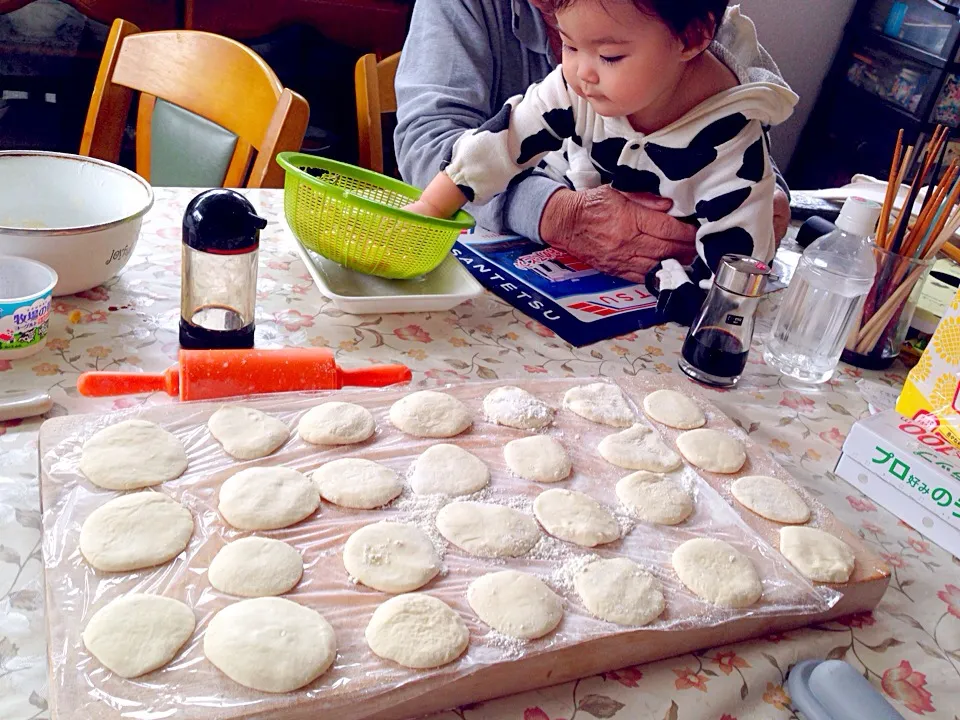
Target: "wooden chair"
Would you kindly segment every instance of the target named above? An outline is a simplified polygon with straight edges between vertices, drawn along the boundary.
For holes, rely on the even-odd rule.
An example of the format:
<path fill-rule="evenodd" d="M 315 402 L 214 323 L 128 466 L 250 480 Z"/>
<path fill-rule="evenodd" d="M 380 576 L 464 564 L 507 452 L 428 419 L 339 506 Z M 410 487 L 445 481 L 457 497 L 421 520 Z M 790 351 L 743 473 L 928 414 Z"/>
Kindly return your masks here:
<path fill-rule="evenodd" d="M 357 112 L 359 159 L 362 166 L 380 173 L 384 172 L 383 143 L 381 117 L 382 113 L 397 112 L 397 103 L 394 84 L 400 53 L 396 53 L 377 63 L 375 54 L 368 54 L 361 57 L 355 67 L 355 85 Z"/>
<path fill-rule="evenodd" d="M 274 162 L 277 152 L 300 149 L 309 118 L 309 107 L 303 96 L 283 87 L 273 70 L 252 50 L 229 38 L 205 32 L 173 30 L 143 33 L 133 24 L 118 18 L 111 27 L 89 106 L 79 154 L 117 162 L 134 90 L 140 93 L 136 125 L 136 172 L 151 181 L 152 134 L 155 109 L 174 107 L 172 111 L 200 121 L 231 139 L 221 163 L 226 165 L 221 187 L 283 187 L 284 171 Z"/>

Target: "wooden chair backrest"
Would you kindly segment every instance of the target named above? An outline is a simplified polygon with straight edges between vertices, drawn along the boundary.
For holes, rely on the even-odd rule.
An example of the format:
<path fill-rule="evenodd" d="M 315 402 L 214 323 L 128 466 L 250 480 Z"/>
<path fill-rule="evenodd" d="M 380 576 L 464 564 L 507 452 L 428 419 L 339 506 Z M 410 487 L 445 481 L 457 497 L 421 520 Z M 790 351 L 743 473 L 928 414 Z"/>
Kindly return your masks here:
<path fill-rule="evenodd" d="M 122 136 L 134 90 L 140 92 L 136 129 L 136 172 L 150 181 L 150 130 L 154 106 L 158 97 L 226 128 L 239 138 L 222 184 L 227 187 L 283 187 L 284 171 L 274 161 L 277 152 L 300 149 L 309 117 L 309 107 L 304 97 L 283 87 L 272 69 L 254 52 L 234 39 L 199 31 L 164 31 L 141 33 L 134 24 L 117 18 L 111 27 L 89 106 L 79 153 L 116 162 L 119 156 Z"/>
<path fill-rule="evenodd" d="M 374 54 L 363 55 L 358 61 L 355 68 L 355 86 L 358 128 L 358 141 L 360 164 L 364 167 L 382 173 L 384 169 L 383 144 L 381 117 L 382 113 L 397 112 L 397 103 L 394 84 L 400 53 L 396 53 L 378 62 Z"/>

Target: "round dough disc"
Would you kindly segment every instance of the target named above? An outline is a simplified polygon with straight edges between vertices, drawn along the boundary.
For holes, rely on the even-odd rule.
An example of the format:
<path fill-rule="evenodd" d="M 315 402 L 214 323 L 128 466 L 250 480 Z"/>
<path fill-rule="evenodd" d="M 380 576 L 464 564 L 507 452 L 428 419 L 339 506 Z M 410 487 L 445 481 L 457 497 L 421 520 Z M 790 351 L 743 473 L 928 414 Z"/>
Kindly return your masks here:
<path fill-rule="evenodd" d="M 470 605 L 482 621 L 504 635 L 529 640 L 540 638 L 556 628 L 563 616 L 562 599 L 533 575 L 512 570 L 485 574 L 472 582 L 468 588 L 467 597 Z"/>
<path fill-rule="evenodd" d="M 629 559 L 623 558 L 596 560 L 583 567 L 574 578 L 574 586 L 587 609 L 598 618 L 621 625 L 643 626 L 658 618 L 665 608 L 665 601 L 660 581 Z"/>
<path fill-rule="evenodd" d="M 503 386 L 493 389 L 483 400 L 484 413 L 489 420 L 497 424 L 519 429 L 526 429 L 531 430 L 544 428 L 553 422 L 555 410 L 527 391 L 514 386 Z"/>
<path fill-rule="evenodd" d="M 544 435 L 536 435 L 510 441 L 504 448 L 504 458 L 510 470 L 522 478 L 533 482 L 552 483 L 566 479 L 571 474 L 572 466 L 571 461 L 562 444 L 554 438 Z"/>
<path fill-rule="evenodd" d="M 191 513 L 179 503 L 158 492 L 145 491 L 119 496 L 100 506 L 89 515 L 82 526 L 79 541 L 80 550 L 84 557 L 95 569 L 110 572 L 125 572 L 155 566 L 169 561 L 185 549 L 193 533 L 194 523 Z"/>
<path fill-rule="evenodd" d="M 315 471 L 311 476 L 319 491 L 322 498 L 339 506 L 356 509 L 373 509 L 385 505 L 401 494 L 403 487 L 401 480 L 395 471 L 383 465 L 369 460 L 353 458 L 342 458 L 325 464 Z"/>
<path fill-rule="evenodd" d="M 695 429 L 682 434 L 676 439 L 677 446 L 684 458 L 697 467 L 707 471 L 725 474 L 737 473 L 743 466 L 747 457 L 743 443 L 725 432 L 712 429 Z"/>
<path fill-rule="evenodd" d="M 469 553 L 481 557 L 518 557 L 529 551 L 540 539 L 539 527 L 532 517 L 515 509 L 499 505 L 466 501 L 451 503 L 442 508 L 437 515 L 436 524 L 439 531 L 448 541 Z"/>
<path fill-rule="evenodd" d="M 628 428 L 636 422 L 636 417 L 621 389 L 612 383 L 599 382 L 572 388 L 565 393 L 563 400 L 563 407 L 577 415 L 593 422 L 613 427 Z"/>
<path fill-rule="evenodd" d="M 467 407 L 459 400 L 445 393 L 433 391 L 419 391 L 403 397 L 391 406 L 389 416 L 391 423 L 401 431 L 414 436 L 429 438 L 448 438 L 462 433 L 472 425 L 472 417 Z"/>
<path fill-rule="evenodd" d="M 319 507 L 320 499 L 318 489 L 307 477 L 292 469 L 281 467 L 255 467 L 242 470 L 226 480 L 220 488 L 218 509 L 223 517 L 231 526 L 243 530 L 268 530 L 288 527 L 310 516 Z"/>
<path fill-rule="evenodd" d="M 639 471 L 620 479 L 616 486 L 616 492 L 619 499 L 636 517 L 645 522 L 666 525 L 676 525 L 687 519 L 693 511 L 694 507 L 693 497 L 675 481 L 663 475 Z"/>
<path fill-rule="evenodd" d="M 652 419 L 669 427 L 684 430 L 699 428 L 706 424 L 706 419 L 702 411 L 695 401 L 683 393 L 668 389 L 661 389 L 648 394 L 643 401 L 644 412 Z"/>
<path fill-rule="evenodd" d="M 580 492 L 555 488 L 542 492 L 534 501 L 534 512 L 538 521 L 548 533 L 560 539 L 586 547 L 590 547 L 611 542 L 620 537 L 620 527 L 614 516 L 604 507 L 590 496 Z"/>
<path fill-rule="evenodd" d="M 253 536 L 240 539 L 225 545 L 212 560 L 208 570 L 208 579 L 213 587 L 224 593 L 247 598 L 280 595 L 289 591 L 299 582 L 303 571 L 303 563 L 300 553 L 288 543 L 273 539 Z"/>
<path fill-rule="evenodd" d="M 598 450 L 601 456 L 610 463 L 621 468 L 654 472 L 670 472 L 682 466 L 682 461 L 679 455 L 663 442 L 658 433 L 647 425 L 637 424 L 625 430 L 606 437 L 599 443 Z"/>
<path fill-rule="evenodd" d="M 418 494 L 438 494 L 457 496 L 472 494 L 486 487 L 490 479 L 490 473 L 485 463 L 476 456 L 457 446 L 449 444 L 438 444 L 430 447 L 417 458 L 412 466 L 409 478 L 411 488 Z"/>
<path fill-rule="evenodd" d="M 239 601 L 218 612 L 211 620 L 204 636 L 203 651 L 210 662 L 238 684 L 264 692 L 279 693 L 291 692 L 307 685 L 325 672 L 335 660 L 337 647 L 334 629 L 319 612 L 282 598 L 265 597 Z"/>
<path fill-rule="evenodd" d="M 428 595 L 416 593 L 401 595 L 388 599 L 375 610 L 365 631 L 366 641 L 373 652 L 380 657 L 409 668 L 424 669 L 439 667 L 455 660 L 466 650 L 469 642 L 469 632 L 462 618 L 443 601 Z"/>
<path fill-rule="evenodd" d="M 172 660 L 194 632 L 195 620 L 193 611 L 182 602 L 164 596 L 145 594 L 130 594 L 115 599 L 95 613 L 90 619 L 82 633 L 82 640 L 88 651 L 109 670 L 124 678 L 134 678 L 160 668 Z"/>
<path fill-rule="evenodd" d="M 383 592 L 403 593 L 418 589 L 430 581 L 440 571 L 440 559 L 430 539 L 422 530 L 411 524 L 392 522 L 380 522 L 358 529 L 346 541 L 343 552 L 343 562 L 348 573 L 365 585 Z"/>
<path fill-rule="evenodd" d="M 780 530 L 780 551 L 793 566 L 808 579 L 819 582 L 844 583 L 848 581 L 855 567 L 855 556 L 849 545 L 832 535 L 821 530 L 807 527 L 785 527 Z"/>
<path fill-rule="evenodd" d="M 83 446 L 79 466 L 84 475 L 94 484 L 100 487 L 113 490 L 129 490 L 152 486 L 177 478 L 184 472 L 188 464 L 186 451 L 178 438 L 152 422 L 141 420 L 128 420 L 104 428 L 91 437 Z"/>
<path fill-rule="evenodd" d="M 301 419 L 298 425 L 298 435 L 308 443 L 320 445 L 339 445 L 360 443 L 370 438 L 375 433 L 375 422 L 371 413 L 366 409 L 356 404 L 334 401 L 324 403 L 309 410 Z"/>
<path fill-rule="evenodd" d="M 763 590 L 758 574 L 751 560 L 724 541 L 708 538 L 695 538 L 685 542 L 676 549 L 672 556 L 672 564 L 682 583 L 696 595 L 716 605 L 737 608 L 747 607 L 760 599 Z"/>
<path fill-rule="evenodd" d="M 237 406 L 225 406 L 216 411 L 208 421 L 208 428 L 213 436 L 223 447 L 226 453 L 237 459 L 244 460 L 256 459 L 270 455 L 289 438 L 289 430 L 283 422 L 267 414 L 255 409 Z"/>
<path fill-rule="evenodd" d="M 787 524 L 804 524 L 810 519 L 810 509 L 799 494 L 783 482 L 773 477 L 759 476 L 745 476 L 732 484 L 731 493 L 738 502 L 756 514 L 774 521 Z"/>

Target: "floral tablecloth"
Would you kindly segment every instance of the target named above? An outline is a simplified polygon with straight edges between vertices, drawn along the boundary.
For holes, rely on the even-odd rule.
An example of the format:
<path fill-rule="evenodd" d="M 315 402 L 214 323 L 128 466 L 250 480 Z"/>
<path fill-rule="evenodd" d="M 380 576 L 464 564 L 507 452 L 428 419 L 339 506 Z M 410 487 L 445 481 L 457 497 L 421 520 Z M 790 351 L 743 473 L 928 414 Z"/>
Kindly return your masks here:
<path fill-rule="evenodd" d="M 845 366 L 835 380 L 814 393 L 788 388 L 755 349 L 738 390 L 717 395 L 714 402 L 763 445 L 816 496 L 883 556 L 893 569 L 891 585 L 877 611 L 820 626 L 617 671 L 563 685 L 449 711 L 442 720 L 566 720 L 596 718 L 740 719 L 797 717 L 783 684 L 789 666 L 802 658 L 844 658 L 862 671 L 905 716 L 956 718 L 960 704 L 960 562 L 830 473 L 851 423 L 870 412 L 861 392 L 864 382 L 898 388 L 903 372 L 867 373 Z M 515 378 L 535 374 L 621 377 L 643 371 L 674 373 L 684 330 L 674 326 L 656 327 L 582 349 L 571 347 L 542 326 L 488 294 L 449 312 L 412 315 L 352 316 L 343 314 L 317 292 L 283 224 L 281 191 L 249 191 L 248 196 L 271 223 L 263 233 L 258 291 L 257 346 L 320 346 L 334 349 L 343 363 L 402 361 L 415 370 L 414 383 L 422 387 L 473 379 Z M 180 226 L 183 210 L 195 191 L 160 188 L 134 255 L 121 275 L 100 288 L 54 300 L 48 348 L 30 359 L 0 362 L 0 392 L 48 388 L 57 402 L 52 414 L 95 412 L 171 401 L 160 395 L 93 400 L 77 396 L 76 375 L 90 369 L 162 370 L 175 361 L 179 312 Z M 48 717 L 40 518 L 37 481 L 38 419 L 0 423 L 0 720 L 31 720 Z M 769 324 L 770 303 L 765 303 L 758 337 Z"/>

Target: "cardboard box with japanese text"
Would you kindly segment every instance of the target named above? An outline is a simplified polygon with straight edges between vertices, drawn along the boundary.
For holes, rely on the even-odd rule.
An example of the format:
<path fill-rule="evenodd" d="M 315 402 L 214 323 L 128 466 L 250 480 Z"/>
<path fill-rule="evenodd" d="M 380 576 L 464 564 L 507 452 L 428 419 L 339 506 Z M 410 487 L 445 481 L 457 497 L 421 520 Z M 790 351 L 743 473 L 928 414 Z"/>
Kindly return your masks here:
<path fill-rule="evenodd" d="M 905 499 L 896 487 L 891 485 L 847 455 L 842 454 L 835 470 L 835 474 L 845 480 L 876 503 L 885 508 L 927 538 L 955 556 L 960 557 L 960 530 L 924 508 L 919 504 Z"/>
<path fill-rule="evenodd" d="M 843 446 L 843 453 L 897 489 L 903 495 L 956 528 L 960 528 L 960 451 L 938 432 L 937 428 L 905 418 L 895 411 L 887 411 L 857 422 L 852 428 Z"/>

